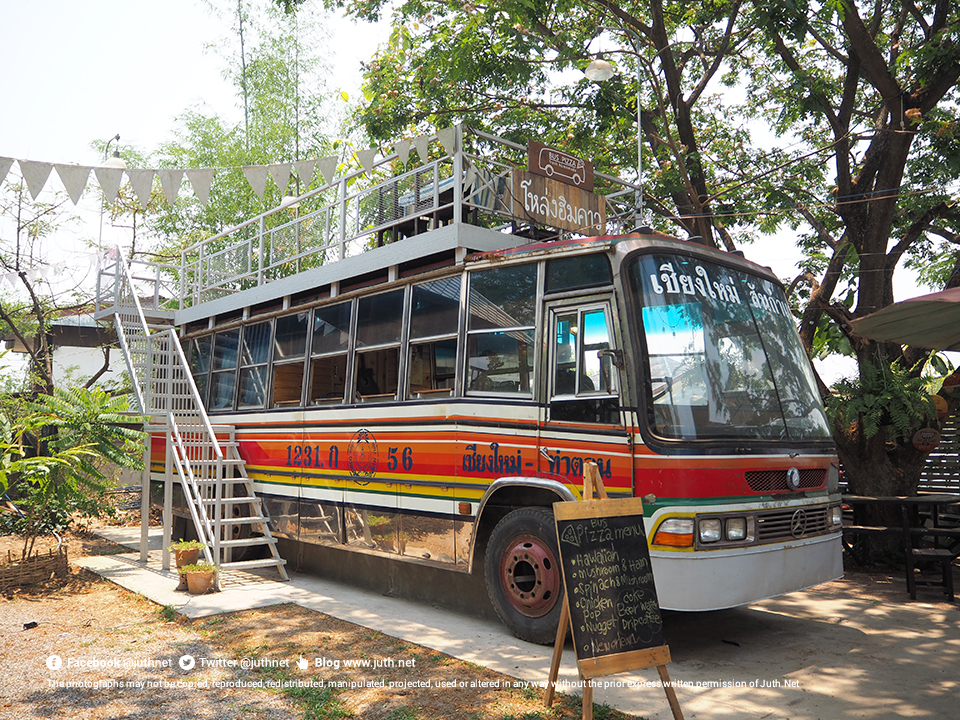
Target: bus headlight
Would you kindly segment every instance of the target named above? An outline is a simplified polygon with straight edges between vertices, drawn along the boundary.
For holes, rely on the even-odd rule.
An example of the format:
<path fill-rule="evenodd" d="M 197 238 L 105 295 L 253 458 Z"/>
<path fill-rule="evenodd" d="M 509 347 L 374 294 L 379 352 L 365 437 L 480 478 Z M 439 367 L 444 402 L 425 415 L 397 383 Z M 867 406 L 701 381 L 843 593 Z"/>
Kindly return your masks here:
<path fill-rule="evenodd" d="M 839 490 L 840 474 L 839 469 L 836 464 L 831 464 L 827 473 L 827 478 L 826 489 L 828 493 L 833 494 L 837 493 Z"/>
<path fill-rule="evenodd" d="M 836 526 L 841 525 L 842 521 L 842 506 L 832 506 L 829 511 L 829 516 L 831 525 Z"/>
<path fill-rule="evenodd" d="M 653 545 L 658 545 L 676 547 L 688 547 L 693 545 L 693 537 L 694 523 L 692 518 L 668 518 L 661 522 L 658 527 L 653 540 Z"/>
<path fill-rule="evenodd" d="M 710 543 L 717 542 L 722 539 L 721 528 L 721 520 L 713 517 L 708 519 L 701 519 L 699 522 L 699 538 L 701 543 Z"/>
<path fill-rule="evenodd" d="M 747 523 L 746 518 L 742 517 L 726 518 L 725 525 L 725 532 L 727 541 L 740 541 L 745 539 L 747 535 Z"/>

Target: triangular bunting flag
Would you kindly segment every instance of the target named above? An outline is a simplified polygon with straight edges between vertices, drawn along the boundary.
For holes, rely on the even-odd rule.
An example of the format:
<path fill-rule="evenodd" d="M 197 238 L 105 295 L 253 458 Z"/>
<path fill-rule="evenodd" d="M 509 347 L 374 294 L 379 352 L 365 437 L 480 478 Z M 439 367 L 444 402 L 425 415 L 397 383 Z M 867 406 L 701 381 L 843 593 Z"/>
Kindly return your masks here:
<path fill-rule="evenodd" d="M 176 201 L 181 184 L 183 175 L 183 170 L 177 169 L 170 169 L 164 168 L 157 171 L 166 202 L 172 206 Z"/>
<path fill-rule="evenodd" d="M 74 204 L 78 203 L 85 189 L 89 177 L 90 167 L 73 165 L 55 164 L 54 166 L 60 179 Z"/>
<path fill-rule="evenodd" d="M 326 183 L 331 184 L 335 175 L 338 163 L 336 156 L 334 156 L 320 158 L 317 162 Z"/>
<path fill-rule="evenodd" d="M 204 168 L 202 169 L 191 169 L 185 170 L 185 174 L 192 186 L 195 194 L 203 206 L 207 203 L 214 174 L 214 169 L 210 168 Z"/>
<path fill-rule="evenodd" d="M 275 164 L 268 166 L 270 174 L 280 191 L 280 194 L 283 195 L 289 183 L 291 175 L 291 168 L 289 164 Z"/>
<path fill-rule="evenodd" d="M 33 199 L 36 200 L 37 196 L 43 189 L 52 167 L 50 163 L 19 160 L 20 169 Z"/>
<path fill-rule="evenodd" d="M 379 149 L 375 147 L 358 151 L 356 153 L 361 164 L 367 174 L 372 176 L 373 170 L 373 164 L 374 158 Z"/>
<path fill-rule="evenodd" d="M 40 269 L 32 269 L 26 272 L 27 279 L 32 282 L 36 280 L 40 275 Z"/>
<path fill-rule="evenodd" d="M 17 279 L 18 277 L 17 273 L 10 273 L 3 276 L 3 277 L 11 286 L 15 287 L 17 283 Z"/>
<path fill-rule="evenodd" d="M 268 171 L 266 166 L 243 166 L 242 171 L 251 187 L 257 196 L 262 200 L 264 195 Z"/>
<path fill-rule="evenodd" d="M 156 171 L 152 169 L 127 169 L 126 171 L 130 184 L 137 196 L 143 209 L 146 210 L 149 203 L 153 182 Z"/>
<path fill-rule="evenodd" d="M 123 170 L 118 168 L 104 167 L 95 167 L 94 171 L 107 203 L 113 203 L 116 199 L 120 184 L 122 180 Z"/>
<path fill-rule="evenodd" d="M 5 179 L 13 162 L 13 158 L 4 157 L 0 157 L 0 183 L 2 183 Z"/>
<path fill-rule="evenodd" d="M 413 144 L 422 162 L 427 162 L 429 159 L 428 155 L 429 137 L 427 136 L 420 136 L 412 140 Z"/>
<path fill-rule="evenodd" d="M 456 128 L 452 126 L 437 131 L 438 140 L 443 147 L 447 155 L 453 155 L 456 148 Z"/>
<path fill-rule="evenodd" d="M 397 154 L 401 162 L 405 165 L 408 161 L 411 145 L 410 141 L 407 139 L 403 139 L 394 144 L 394 150 Z"/>
<path fill-rule="evenodd" d="M 306 160 L 293 163 L 293 167 L 297 175 L 303 186 L 300 190 L 305 191 L 309 189 L 317 162 L 316 160 Z"/>

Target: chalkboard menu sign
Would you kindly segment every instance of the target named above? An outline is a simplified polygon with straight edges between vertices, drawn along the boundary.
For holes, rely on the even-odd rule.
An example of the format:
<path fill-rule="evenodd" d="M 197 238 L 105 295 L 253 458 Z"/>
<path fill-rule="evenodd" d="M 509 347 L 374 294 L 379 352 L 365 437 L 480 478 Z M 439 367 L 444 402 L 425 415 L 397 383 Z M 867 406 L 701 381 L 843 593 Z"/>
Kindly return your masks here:
<path fill-rule="evenodd" d="M 558 503 L 554 505 L 560 555 L 576 655 L 582 672 L 585 665 L 596 665 L 597 673 L 585 673 L 585 677 L 606 674 L 631 665 L 630 658 L 648 658 L 650 666 L 669 661 L 643 521 L 642 499 L 638 498 Z M 583 662 L 589 660 L 612 659 L 607 656 L 620 656 L 622 661 L 613 663 Z M 650 655 L 648 649 L 662 647 L 663 652 Z"/>

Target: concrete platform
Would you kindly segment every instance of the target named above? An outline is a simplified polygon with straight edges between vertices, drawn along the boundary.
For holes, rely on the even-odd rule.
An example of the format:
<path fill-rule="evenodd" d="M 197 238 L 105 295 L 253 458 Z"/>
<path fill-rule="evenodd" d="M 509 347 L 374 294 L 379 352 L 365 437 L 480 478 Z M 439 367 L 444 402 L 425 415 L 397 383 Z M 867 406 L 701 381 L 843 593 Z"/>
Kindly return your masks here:
<path fill-rule="evenodd" d="M 686 718 L 825 720 L 839 718 L 957 718 L 960 699 L 960 613 L 921 603 L 884 603 L 813 589 L 735 609 L 706 613 L 665 613 L 665 628 L 673 659 L 668 668 Z M 517 640 L 500 624 L 421 604 L 375 594 L 308 575 L 294 574 L 290 583 L 270 581 L 266 575 L 233 578 L 220 593 L 194 597 L 174 590 L 177 574 L 159 570 L 159 537 L 152 534 L 150 560 L 145 568 L 139 562 L 139 553 L 81 558 L 73 561 L 124 587 L 193 618 L 290 602 L 415 643 L 523 680 L 543 683 L 548 678 L 552 649 Z M 593 700 L 654 720 L 672 718 L 662 689 L 639 684 L 658 681 L 655 669 L 605 678 L 611 686 L 595 688 Z M 560 672 L 561 692 L 577 692 L 575 658 L 569 648 L 564 654 Z M 105 538 L 138 548 L 139 529 L 118 528 L 100 531 Z"/>

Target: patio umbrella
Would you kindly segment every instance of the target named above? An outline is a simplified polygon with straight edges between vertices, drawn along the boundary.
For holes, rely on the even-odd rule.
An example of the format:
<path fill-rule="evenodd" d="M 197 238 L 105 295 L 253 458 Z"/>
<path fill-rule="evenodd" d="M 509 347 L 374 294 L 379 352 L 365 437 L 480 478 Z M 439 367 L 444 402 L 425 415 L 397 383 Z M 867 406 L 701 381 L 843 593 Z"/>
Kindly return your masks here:
<path fill-rule="evenodd" d="M 853 328 L 859 335 L 873 340 L 899 343 L 921 348 L 948 351 L 960 351 L 960 286 L 894 303 L 865 317 L 850 322 Z"/>

